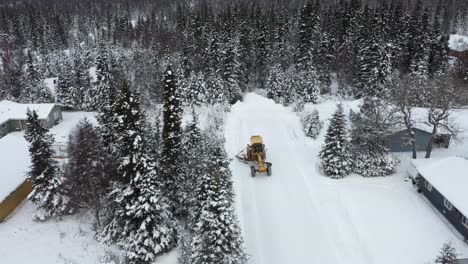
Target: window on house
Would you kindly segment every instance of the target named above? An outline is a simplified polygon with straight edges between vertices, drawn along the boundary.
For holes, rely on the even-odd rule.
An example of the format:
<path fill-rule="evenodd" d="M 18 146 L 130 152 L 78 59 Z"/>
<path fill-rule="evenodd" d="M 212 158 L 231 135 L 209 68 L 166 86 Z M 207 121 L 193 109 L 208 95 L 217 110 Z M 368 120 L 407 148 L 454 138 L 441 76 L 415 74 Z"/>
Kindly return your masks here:
<path fill-rule="evenodd" d="M 467 228 L 468 230 L 468 218 L 464 216 L 462 218 L 462 222 L 466 229 Z"/>
<path fill-rule="evenodd" d="M 451 210 L 452 209 L 452 205 L 445 197 L 444 200 L 444 205 L 447 209 Z"/>
<path fill-rule="evenodd" d="M 432 191 L 432 185 L 427 181 L 426 180 L 425 185 L 426 189 L 430 191 Z"/>

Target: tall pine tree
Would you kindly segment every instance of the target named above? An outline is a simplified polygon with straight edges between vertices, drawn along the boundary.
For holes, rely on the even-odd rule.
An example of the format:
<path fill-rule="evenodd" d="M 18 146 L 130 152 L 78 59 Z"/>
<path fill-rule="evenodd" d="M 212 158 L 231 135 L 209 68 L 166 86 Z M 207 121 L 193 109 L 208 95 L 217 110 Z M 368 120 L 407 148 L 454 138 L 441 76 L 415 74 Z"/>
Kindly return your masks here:
<path fill-rule="evenodd" d="M 333 115 L 325 137 L 325 144 L 320 153 L 320 157 L 322 160 L 322 167 L 326 175 L 332 178 L 337 179 L 342 178 L 349 174 L 351 168 L 350 163 L 349 142 L 348 144 L 346 121 L 343 108 L 341 104 L 339 104 L 336 111 Z"/>

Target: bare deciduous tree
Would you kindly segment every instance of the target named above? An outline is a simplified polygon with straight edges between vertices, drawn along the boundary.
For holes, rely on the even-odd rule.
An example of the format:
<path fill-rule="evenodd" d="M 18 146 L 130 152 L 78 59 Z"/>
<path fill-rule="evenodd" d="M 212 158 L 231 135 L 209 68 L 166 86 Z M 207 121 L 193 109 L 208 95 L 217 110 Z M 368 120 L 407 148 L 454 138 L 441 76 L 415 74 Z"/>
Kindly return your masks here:
<path fill-rule="evenodd" d="M 415 135 L 413 129 L 414 125 L 413 114 L 413 106 L 415 103 L 417 96 L 417 91 L 421 89 L 424 85 L 426 81 L 422 79 L 415 77 L 409 76 L 405 76 L 400 79 L 397 77 L 392 79 L 390 90 L 391 94 L 390 100 L 394 104 L 395 108 L 394 110 L 396 118 L 396 123 L 404 125 L 406 130 L 409 137 L 409 143 L 411 147 L 412 151 L 412 158 L 415 159 L 417 158 L 417 149 Z"/>
<path fill-rule="evenodd" d="M 430 139 L 427 145 L 425 158 L 430 158 L 432 151 L 434 142 L 440 130 L 443 129 L 453 136 L 456 134 L 456 129 L 450 121 L 449 118 L 451 113 L 456 106 L 456 96 L 453 81 L 450 76 L 444 75 L 445 76 L 440 76 L 429 81 L 423 90 L 424 94 L 425 103 L 428 108 L 428 112 L 426 124 L 432 126 L 432 131 Z"/>

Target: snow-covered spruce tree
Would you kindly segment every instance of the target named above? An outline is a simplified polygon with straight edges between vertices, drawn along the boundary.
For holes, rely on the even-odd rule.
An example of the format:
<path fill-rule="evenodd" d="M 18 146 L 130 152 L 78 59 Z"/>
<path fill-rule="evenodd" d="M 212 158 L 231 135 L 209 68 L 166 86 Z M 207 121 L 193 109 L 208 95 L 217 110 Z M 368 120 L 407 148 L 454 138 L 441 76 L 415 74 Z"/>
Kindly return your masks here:
<path fill-rule="evenodd" d="M 198 72 L 193 75 L 183 79 L 179 82 L 180 92 L 181 96 L 183 96 L 183 100 L 185 105 L 193 105 L 198 106 L 204 104 L 206 101 L 207 94 L 206 93 L 207 86 L 205 77 L 202 72 Z"/>
<path fill-rule="evenodd" d="M 326 175 L 332 178 L 337 179 L 342 178 L 348 174 L 351 170 L 350 161 L 349 145 L 347 137 L 347 132 L 346 121 L 343 108 L 341 104 L 338 104 L 336 112 L 333 115 L 325 137 L 325 143 L 319 155 L 322 160 L 322 167 Z"/>
<path fill-rule="evenodd" d="M 66 200 L 60 191 L 63 179 L 57 163 L 53 158 L 54 152 L 52 148 L 54 141 L 53 136 L 47 133 L 50 132 L 41 125 L 37 114 L 37 112 L 28 110 L 27 115 L 25 138 L 30 144 L 29 149 L 31 160 L 31 165 L 28 174 L 28 180 L 32 183 L 33 189 L 28 198 L 38 206 L 37 211 L 34 216 L 34 220 L 44 221 L 51 217 L 60 216 L 65 212 L 66 206 Z"/>
<path fill-rule="evenodd" d="M 301 119 L 303 125 L 304 131 L 307 136 L 311 138 L 316 139 L 321 130 L 323 126 L 323 122 L 320 120 L 319 113 L 315 108 L 313 111 L 306 111 L 302 114 Z"/>
<path fill-rule="evenodd" d="M 73 68 L 69 60 L 65 59 L 64 65 L 60 70 L 57 83 L 57 89 L 56 94 L 57 102 L 64 105 L 65 106 L 73 106 L 74 104 L 73 98 L 72 96 L 74 87 L 73 86 Z"/>
<path fill-rule="evenodd" d="M 88 69 L 85 64 L 81 48 L 75 48 L 75 52 L 73 60 L 74 60 L 74 67 L 73 90 L 72 94 L 73 102 L 72 106 L 76 109 L 82 110 L 85 109 L 89 109 L 89 106 L 94 99 L 89 96 L 88 93 L 90 90 L 90 78 Z"/>
<path fill-rule="evenodd" d="M 238 41 L 229 34 L 227 37 L 225 47 L 223 53 L 221 74 L 223 78 L 226 96 L 228 102 L 232 104 L 241 99 L 242 97 L 241 91 L 239 83 L 239 73 L 240 69 L 238 48 Z"/>
<path fill-rule="evenodd" d="M 114 106 L 115 112 L 114 120 L 118 138 L 116 152 L 118 156 L 118 173 L 120 180 L 120 184 L 115 184 L 109 196 L 111 207 L 115 209 L 100 235 L 105 242 L 117 242 L 124 250 L 123 254 L 128 263 L 152 263 L 157 256 L 172 249 L 176 243 L 175 224 L 167 202 L 160 190 L 154 163 L 145 156 L 143 125 L 144 116 L 141 110 L 138 94 L 132 93 L 125 82 Z"/>
<path fill-rule="evenodd" d="M 204 161 L 205 149 L 206 151 L 204 137 L 198 125 L 198 116 L 194 109 L 192 109 L 192 120 L 187 126 L 184 131 L 183 143 L 182 150 L 184 163 L 183 168 L 184 181 L 181 186 L 182 204 L 188 214 L 189 222 L 194 223 L 191 220 L 191 216 L 195 215 L 197 210 L 194 206 L 196 202 L 194 194 L 194 190 L 199 176 L 203 174 L 205 166 Z"/>
<path fill-rule="evenodd" d="M 458 255 L 455 248 L 450 244 L 452 243 L 444 243 L 439 255 L 437 257 L 435 261 L 435 263 L 446 264 L 454 264 L 458 263 L 457 258 Z"/>
<path fill-rule="evenodd" d="M 267 80 L 267 87 L 266 87 L 268 94 L 268 98 L 272 99 L 277 103 L 285 105 L 287 95 L 290 91 L 289 92 L 286 88 L 286 83 L 284 71 L 281 66 L 282 65 L 276 64 L 270 69 L 269 74 L 269 76 Z"/>
<path fill-rule="evenodd" d="M 90 94 L 95 100 L 90 100 L 90 108 L 97 111 L 102 112 L 104 111 L 107 105 L 109 105 L 114 92 L 111 85 L 111 75 L 109 67 L 108 57 L 108 53 L 104 43 L 101 42 L 99 45 L 98 55 L 96 58 L 96 81 L 95 86 Z"/>
<path fill-rule="evenodd" d="M 180 104 L 179 94 L 177 88 L 176 77 L 169 66 L 165 72 L 164 83 L 163 123 L 162 140 L 163 142 L 160 165 L 162 181 L 164 186 L 164 190 L 169 198 L 171 208 L 174 212 L 180 208 L 182 194 L 179 191 L 179 186 L 185 180 L 182 178 L 181 165 L 181 147 L 182 139 L 181 118 L 182 110 Z"/>
<path fill-rule="evenodd" d="M 149 163 L 145 164 L 146 159 L 141 160 L 143 167 L 142 174 L 137 173 L 130 183 L 133 193 L 131 197 L 130 203 L 126 205 L 126 218 L 124 223 L 123 238 L 119 244 L 124 249 L 124 256 L 127 260 L 127 262 L 132 264 L 153 263 L 156 257 L 167 252 L 175 247 L 177 240 L 176 223 L 169 208 L 167 199 L 161 193 L 154 164 Z"/>
<path fill-rule="evenodd" d="M 44 77 L 41 73 L 38 68 L 39 67 L 34 58 L 32 53 L 28 50 L 26 64 L 26 69 L 23 75 L 22 82 L 23 89 L 22 89 L 20 97 L 20 101 L 24 103 L 48 103 L 53 102 L 53 99 L 51 93 L 44 83 Z"/>
<path fill-rule="evenodd" d="M 200 210 L 194 219 L 195 223 L 195 227 L 191 244 L 190 264 L 242 264 L 247 263 L 247 257 L 244 251 L 242 237 L 240 227 L 233 208 L 233 193 L 229 161 L 226 154 L 222 148 L 222 144 L 217 144 L 217 146 L 212 146 L 207 157 L 205 173 L 199 176 L 199 183 L 195 192 Z"/>
<path fill-rule="evenodd" d="M 115 171 L 109 170 L 109 159 L 97 130 L 87 119 L 83 119 L 78 125 L 69 138 L 68 153 L 69 151 L 69 159 L 65 169 L 65 174 L 64 187 L 66 194 L 70 201 L 68 205 L 72 210 L 90 210 L 94 215 L 98 227 L 101 227 L 101 214 L 103 207 L 104 190 L 108 189 L 111 175 Z"/>

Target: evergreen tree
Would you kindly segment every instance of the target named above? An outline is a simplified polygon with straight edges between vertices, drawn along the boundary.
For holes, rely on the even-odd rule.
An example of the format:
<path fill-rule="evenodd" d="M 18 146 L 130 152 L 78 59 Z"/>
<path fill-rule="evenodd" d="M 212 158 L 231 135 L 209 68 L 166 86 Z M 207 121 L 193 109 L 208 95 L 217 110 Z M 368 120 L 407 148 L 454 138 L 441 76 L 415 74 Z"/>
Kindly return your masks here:
<path fill-rule="evenodd" d="M 350 172 L 350 158 L 347 134 L 346 121 L 343 108 L 341 104 L 339 104 L 336 111 L 333 115 L 325 137 L 325 144 L 320 153 L 320 157 L 322 160 L 322 166 L 325 174 L 331 178 L 337 179 L 342 178 Z"/>
<path fill-rule="evenodd" d="M 276 64 L 270 71 L 269 77 L 267 81 L 267 86 L 268 98 L 272 99 L 277 103 L 285 105 L 288 100 L 291 91 L 287 89 L 286 84 L 286 77 L 284 72 L 281 66 Z"/>
<path fill-rule="evenodd" d="M 20 97 L 20 101 L 24 103 L 48 103 L 53 102 L 53 99 L 48 87 L 47 88 L 44 82 L 44 77 L 39 70 L 39 66 L 34 59 L 32 53 L 28 51 L 26 63 L 26 69 L 23 78 L 22 82 L 23 88 Z"/>
<path fill-rule="evenodd" d="M 124 251 L 123 255 L 127 260 L 128 263 L 140 264 L 141 263 L 153 263 L 156 257 L 173 249 L 176 245 L 176 239 L 177 233 L 175 228 L 176 224 L 170 211 L 167 200 L 160 191 L 156 171 L 152 164 L 144 164 L 145 160 L 143 158 L 143 175 L 138 175 L 131 181 L 130 185 L 133 190 L 133 194 L 126 208 L 123 235 L 125 236 L 120 243 Z M 130 191 L 129 187 L 124 191 Z"/>
<path fill-rule="evenodd" d="M 306 136 L 310 137 L 311 138 L 316 139 L 320 132 L 323 126 L 323 122 L 320 120 L 319 113 L 315 108 L 312 112 L 307 112 L 303 113 L 301 119 Z"/>
<path fill-rule="evenodd" d="M 454 247 L 449 243 L 444 243 L 444 244 L 440 252 L 439 257 L 438 255 L 434 263 L 447 264 L 454 264 L 458 263 L 457 257 L 458 255 Z"/>
<path fill-rule="evenodd" d="M 183 175 L 184 182 L 182 182 L 180 193 L 181 192 L 183 207 L 186 213 L 188 212 L 189 218 L 197 213 L 194 209 L 195 202 L 193 193 L 199 176 L 203 174 L 205 165 L 203 158 L 205 154 L 205 142 L 201 131 L 199 127 L 197 114 L 193 108 L 192 110 L 192 120 L 187 126 L 184 131 L 182 150 L 183 160 L 187 161 L 183 165 Z"/>
<path fill-rule="evenodd" d="M 112 175 L 113 171 L 109 165 L 111 159 L 109 159 L 96 128 L 85 118 L 78 125 L 70 137 L 68 149 L 69 159 L 65 171 L 65 177 L 64 185 L 67 192 L 67 196 L 70 201 L 68 206 L 72 209 L 77 209 L 92 210 L 99 227 L 101 227 L 101 214 L 103 207 L 104 190 L 108 188 Z"/>
<path fill-rule="evenodd" d="M 233 38 L 228 38 L 225 49 L 223 53 L 223 64 L 222 73 L 223 79 L 225 84 L 228 102 L 232 104 L 236 102 L 241 96 L 241 92 L 239 82 L 239 56 L 236 42 Z"/>
<path fill-rule="evenodd" d="M 64 63 L 64 66 L 60 71 L 57 82 L 57 90 L 56 92 L 57 102 L 66 106 L 74 106 L 74 101 L 72 96 L 74 87 L 73 78 L 74 78 L 73 73 L 73 68 L 68 59 L 66 59 Z"/>
<path fill-rule="evenodd" d="M 54 153 L 52 146 L 54 142 L 53 136 L 48 133 L 49 131 L 41 125 L 38 115 L 35 111 L 28 110 L 27 115 L 25 138 L 30 144 L 29 149 L 31 160 L 31 166 L 28 174 L 28 178 L 34 188 L 28 198 L 38 206 L 37 212 L 34 216 L 34 220 L 44 221 L 51 217 L 60 216 L 65 212 L 67 200 L 61 195 L 60 190 L 63 180 L 56 161 L 53 159 Z"/>
<path fill-rule="evenodd" d="M 231 173 L 229 167 L 229 162 L 225 152 L 219 145 L 211 148 L 206 161 L 206 170 L 204 174 L 200 175 L 200 180 L 195 192 L 200 210 L 194 219 L 196 221 L 193 239 L 191 245 L 192 250 L 190 258 L 190 263 L 197 264 L 241 264 L 247 263 L 247 258 L 243 248 L 243 242 L 238 221 L 236 218 L 233 206 L 233 195 Z"/>
<path fill-rule="evenodd" d="M 81 49 L 77 49 L 74 55 L 74 72 L 73 87 L 71 97 L 73 101 L 72 105 L 74 109 L 81 110 L 88 109 L 90 103 L 93 98 L 87 97 L 87 93 L 89 92 L 90 88 L 90 78 L 88 69 L 85 64 L 81 53 Z"/>
<path fill-rule="evenodd" d="M 114 93 L 113 88 L 111 85 L 111 76 L 108 59 L 108 54 L 106 49 L 104 43 L 100 43 L 98 54 L 96 58 L 96 72 L 97 80 L 95 86 L 93 90 L 90 94 L 95 100 L 90 100 L 92 103 L 91 108 L 100 112 L 105 111 L 105 107 L 111 103 L 111 99 Z M 100 100 L 96 100 L 97 97 Z"/>
<path fill-rule="evenodd" d="M 144 146 L 143 121 L 144 117 L 140 107 L 139 95 L 132 93 L 125 82 L 113 107 L 114 113 L 113 121 L 118 137 L 117 153 L 118 157 L 118 172 L 120 183 L 115 185 L 109 196 L 111 207 L 115 208 L 100 236 L 106 241 L 117 242 L 124 250 L 124 255 L 129 263 L 150 263 L 154 261 L 155 257 L 175 247 L 175 225 L 166 200 L 161 193 L 154 164 L 146 158 Z"/>
<path fill-rule="evenodd" d="M 164 189 L 169 199 L 172 210 L 179 208 L 181 201 L 179 190 L 180 183 L 183 182 L 180 164 L 181 152 L 182 131 L 181 128 L 181 116 L 182 112 L 179 95 L 177 88 L 176 77 L 169 66 L 165 72 L 164 85 L 163 125 L 162 137 L 163 143 L 161 158 L 161 170 Z"/>

